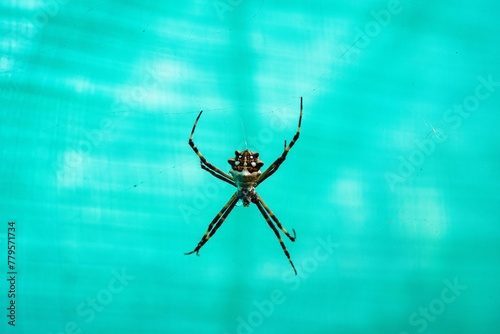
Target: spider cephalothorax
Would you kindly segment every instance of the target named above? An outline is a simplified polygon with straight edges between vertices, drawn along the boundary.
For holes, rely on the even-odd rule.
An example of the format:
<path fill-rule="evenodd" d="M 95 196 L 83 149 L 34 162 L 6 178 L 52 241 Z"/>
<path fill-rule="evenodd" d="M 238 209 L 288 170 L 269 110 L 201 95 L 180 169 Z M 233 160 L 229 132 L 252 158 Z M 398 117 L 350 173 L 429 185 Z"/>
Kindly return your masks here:
<path fill-rule="evenodd" d="M 260 153 L 251 151 L 247 149 L 242 152 L 235 150 L 235 158 L 228 159 L 228 162 L 232 168 L 229 172 L 238 190 L 238 197 L 246 208 L 248 207 L 253 200 L 257 197 L 256 193 L 254 189 L 257 185 L 257 181 L 261 174 L 260 168 L 265 164 L 258 158 Z"/>
<path fill-rule="evenodd" d="M 233 171 L 242 172 L 245 168 L 249 173 L 260 172 L 260 168 L 265 164 L 259 158 L 259 152 L 252 152 L 247 149 L 242 152 L 238 151 L 235 151 L 235 158 L 228 159 L 228 162 L 231 166 Z M 234 173 L 229 172 L 232 174 Z"/>
<path fill-rule="evenodd" d="M 302 97 L 300 103 L 300 114 L 297 131 L 291 142 L 287 145 L 285 140 L 285 147 L 283 152 L 263 173 L 260 170 L 264 163 L 259 159 L 259 153 L 251 151 L 247 149 L 241 152 L 235 150 L 235 158 L 230 158 L 227 162 L 231 165 L 231 169 L 228 174 L 211 164 L 200 152 L 193 141 L 193 136 L 198 121 L 202 113 L 201 110 L 195 121 L 189 140 L 189 144 L 200 159 L 201 168 L 207 171 L 215 177 L 237 188 L 237 190 L 226 204 L 211 222 L 206 232 L 194 250 L 185 254 L 198 253 L 200 249 L 215 233 L 222 224 L 233 209 L 238 201 L 242 202 L 244 206 L 249 206 L 251 202 L 255 204 L 268 224 L 275 234 L 295 273 L 297 273 L 289 254 L 282 240 L 278 230 L 279 229 L 293 242 L 295 239 L 295 231 L 293 230 L 293 236 L 287 232 L 278 219 L 254 189 L 262 182 L 275 173 L 284 161 L 288 153 L 298 139 L 300 134 L 302 114 Z"/>

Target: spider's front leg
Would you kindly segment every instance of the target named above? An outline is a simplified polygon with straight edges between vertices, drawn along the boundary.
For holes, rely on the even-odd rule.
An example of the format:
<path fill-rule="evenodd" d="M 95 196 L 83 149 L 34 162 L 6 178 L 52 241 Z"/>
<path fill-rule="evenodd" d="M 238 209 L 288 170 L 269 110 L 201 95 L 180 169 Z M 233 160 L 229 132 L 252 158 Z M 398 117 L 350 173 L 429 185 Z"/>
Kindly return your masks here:
<path fill-rule="evenodd" d="M 200 158 L 201 168 L 207 171 L 211 174 L 219 179 L 228 183 L 234 186 L 236 186 L 233 180 L 232 176 L 224 172 L 206 160 L 206 159 L 201 153 L 194 143 L 193 138 L 194 133 L 199 119 L 203 111 L 201 111 L 197 117 L 193 126 L 191 134 L 188 142 L 192 149 L 198 156 Z"/>
<path fill-rule="evenodd" d="M 280 166 L 284 161 L 288 153 L 298 139 L 300 134 L 303 107 L 302 96 L 300 102 L 300 113 L 297 131 L 292 140 L 287 147 L 285 139 L 285 146 L 284 151 L 281 156 L 276 159 L 260 176 L 257 181 L 257 185 L 261 183 L 266 179 L 276 172 Z"/>

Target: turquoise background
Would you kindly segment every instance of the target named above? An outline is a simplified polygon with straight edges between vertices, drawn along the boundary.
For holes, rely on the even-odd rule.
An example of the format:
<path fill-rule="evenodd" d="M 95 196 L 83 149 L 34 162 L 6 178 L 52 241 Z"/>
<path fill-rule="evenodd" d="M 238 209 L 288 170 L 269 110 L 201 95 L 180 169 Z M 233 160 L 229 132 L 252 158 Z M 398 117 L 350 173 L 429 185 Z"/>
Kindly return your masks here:
<path fill-rule="evenodd" d="M 33 1 L 3 1 L 0 7 L 0 143 L 0 249 L 5 253 L 0 287 L 1 333 L 418 333 L 498 333 L 500 301 L 499 149 L 500 145 L 500 33 L 498 1 L 212 1 Z M 284 239 L 299 273 L 294 276 L 278 242 L 255 206 L 236 207 L 214 237 L 202 249 L 199 257 L 183 255 L 195 247 L 211 221 L 235 190 L 200 168 L 199 160 L 187 143 L 197 113 L 203 109 L 194 140 L 207 159 L 227 172 L 234 149 L 257 149 L 266 167 L 282 153 L 284 140 L 290 141 L 296 131 L 300 97 L 305 98 L 301 136 L 279 171 L 257 188 L 260 194 L 288 230 L 296 229 L 297 242 Z M 16 327 L 7 326 L 7 222 L 16 221 Z"/>

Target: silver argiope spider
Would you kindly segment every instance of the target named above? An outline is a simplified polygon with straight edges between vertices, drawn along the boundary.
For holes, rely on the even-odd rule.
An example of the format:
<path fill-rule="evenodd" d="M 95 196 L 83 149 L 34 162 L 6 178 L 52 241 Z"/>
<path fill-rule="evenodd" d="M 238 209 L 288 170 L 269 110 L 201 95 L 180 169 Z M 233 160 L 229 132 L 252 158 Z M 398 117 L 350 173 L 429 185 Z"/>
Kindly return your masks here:
<path fill-rule="evenodd" d="M 247 149 L 241 152 L 235 150 L 235 158 L 228 159 L 231 169 L 228 174 L 213 165 L 205 159 L 196 146 L 193 141 L 193 136 L 199 119 L 203 111 L 201 111 L 197 117 L 193 126 L 189 140 L 189 144 L 194 151 L 200 158 L 201 168 L 207 171 L 217 178 L 237 188 L 237 190 L 226 204 L 219 212 L 209 225 L 207 230 L 194 250 L 184 254 L 188 255 L 196 252 L 197 256 L 199 251 L 203 246 L 215 233 L 225 220 L 239 200 L 243 201 L 243 206 L 248 207 L 251 202 L 255 204 L 270 227 L 274 232 L 295 273 L 297 272 L 285 245 L 282 240 L 277 227 L 294 243 L 296 237 L 295 230 L 292 230 L 293 236 L 288 233 L 274 214 L 258 194 L 255 190 L 257 186 L 277 171 L 280 166 L 285 160 L 288 153 L 298 139 L 300 134 L 302 115 L 302 96 L 300 102 L 300 114 L 297 131 L 289 145 L 284 144 L 284 151 L 263 173 L 259 169 L 265 164 L 259 158 L 259 153 L 251 151 Z"/>

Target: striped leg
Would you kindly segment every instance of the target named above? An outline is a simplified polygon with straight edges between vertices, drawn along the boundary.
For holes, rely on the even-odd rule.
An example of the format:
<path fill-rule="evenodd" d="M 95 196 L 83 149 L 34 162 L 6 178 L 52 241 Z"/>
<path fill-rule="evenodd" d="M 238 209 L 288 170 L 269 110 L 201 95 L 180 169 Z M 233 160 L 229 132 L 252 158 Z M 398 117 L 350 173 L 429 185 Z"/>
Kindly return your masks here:
<path fill-rule="evenodd" d="M 218 174 L 212 170 L 202 163 L 201 164 L 201 168 L 207 171 L 211 174 L 217 178 L 221 180 L 229 183 L 234 186 L 236 186 L 233 181 L 226 178 L 225 177 Z"/>
<path fill-rule="evenodd" d="M 201 111 L 197 117 L 193 126 L 191 134 L 188 142 L 191 147 L 194 151 L 199 157 L 201 161 L 201 167 L 209 172 L 216 177 L 234 186 L 236 186 L 233 180 L 232 176 L 224 172 L 210 163 L 205 158 L 201 153 L 196 146 L 193 141 L 193 137 L 197 123 L 203 111 Z"/>
<path fill-rule="evenodd" d="M 258 197 L 258 200 L 272 219 L 276 224 L 281 231 L 293 242 L 296 240 L 296 234 L 294 229 L 292 229 L 293 235 L 292 237 L 282 225 L 278 219 L 266 204 L 259 195 Z"/>
<path fill-rule="evenodd" d="M 195 252 L 198 256 L 198 253 L 201 248 L 215 233 L 225 220 L 234 207 L 238 200 L 237 192 L 235 193 L 223 208 L 219 212 L 209 225 L 207 230 L 202 238 L 194 250 L 184 254 L 189 255 Z"/>
<path fill-rule="evenodd" d="M 268 167 L 260 176 L 257 181 L 257 185 L 261 183 L 266 179 L 277 171 L 280 166 L 285 160 L 288 153 L 298 139 L 300 134 L 302 115 L 303 104 L 302 101 L 302 96 L 300 102 L 300 114 L 297 131 L 292 140 L 287 147 L 285 142 L 285 147 L 284 151 L 281 156 Z"/>
<path fill-rule="evenodd" d="M 267 211 L 263 206 L 259 197 L 257 196 L 253 198 L 253 203 L 255 203 L 268 224 L 274 232 L 279 241 L 282 248 L 292 267 L 295 273 L 297 276 L 297 272 L 295 267 L 292 261 L 289 253 L 283 241 L 282 240 L 278 230 L 274 225 L 269 217 Z M 282 228 L 281 224 L 278 223 L 280 227 L 293 242 L 295 238 L 291 239 L 293 238 Z M 273 213 L 274 218 L 276 218 L 274 215 Z M 277 219 L 274 220 L 277 221 Z"/>

